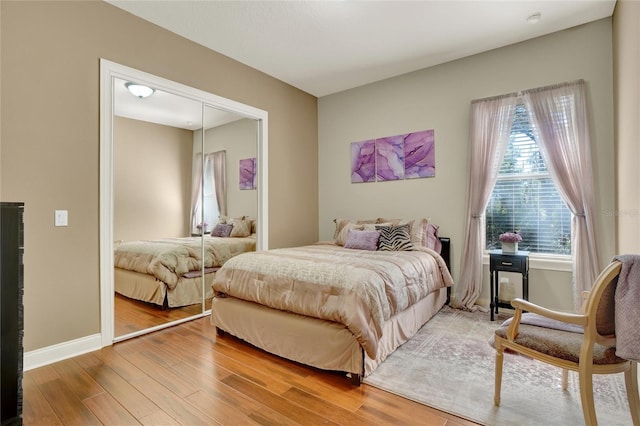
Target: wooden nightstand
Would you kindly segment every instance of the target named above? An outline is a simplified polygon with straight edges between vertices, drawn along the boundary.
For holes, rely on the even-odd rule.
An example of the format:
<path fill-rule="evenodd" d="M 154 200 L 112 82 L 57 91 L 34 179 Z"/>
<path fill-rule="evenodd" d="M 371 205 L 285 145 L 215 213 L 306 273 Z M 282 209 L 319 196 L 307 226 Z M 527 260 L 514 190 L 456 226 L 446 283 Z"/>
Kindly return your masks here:
<path fill-rule="evenodd" d="M 492 322 L 494 319 L 494 314 L 498 314 L 498 307 L 512 308 L 511 303 L 504 303 L 499 301 L 499 271 L 520 273 L 522 276 L 522 291 L 523 299 L 528 300 L 528 283 L 529 261 L 529 251 L 519 251 L 515 253 L 503 253 L 502 250 L 489 250 L 490 260 L 490 307 L 491 311 L 490 318 Z"/>

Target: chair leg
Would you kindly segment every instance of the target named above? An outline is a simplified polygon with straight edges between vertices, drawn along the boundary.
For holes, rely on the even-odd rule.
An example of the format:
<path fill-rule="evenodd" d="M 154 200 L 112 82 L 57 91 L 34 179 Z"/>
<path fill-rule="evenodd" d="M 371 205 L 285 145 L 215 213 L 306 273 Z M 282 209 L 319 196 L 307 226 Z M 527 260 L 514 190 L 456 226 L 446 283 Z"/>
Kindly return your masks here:
<path fill-rule="evenodd" d="M 501 389 L 502 374 L 503 360 L 504 356 L 503 355 L 504 349 L 501 343 L 501 339 L 499 336 L 495 336 L 495 340 L 494 344 L 496 349 L 495 370 L 494 400 L 494 404 L 499 407 L 500 403 Z"/>
<path fill-rule="evenodd" d="M 630 368 L 625 371 L 625 382 L 628 400 L 631 413 L 632 419 L 634 425 L 640 425 L 640 407 L 638 387 L 638 376 L 637 363 L 634 361 L 630 361 Z"/>
<path fill-rule="evenodd" d="M 594 403 L 593 393 L 592 370 L 591 365 L 586 363 L 579 365 L 579 378 L 581 401 L 585 424 L 587 426 L 597 426 L 597 422 Z"/>
<path fill-rule="evenodd" d="M 568 370 L 566 369 L 562 369 L 562 389 L 563 391 L 567 391 L 568 387 Z"/>

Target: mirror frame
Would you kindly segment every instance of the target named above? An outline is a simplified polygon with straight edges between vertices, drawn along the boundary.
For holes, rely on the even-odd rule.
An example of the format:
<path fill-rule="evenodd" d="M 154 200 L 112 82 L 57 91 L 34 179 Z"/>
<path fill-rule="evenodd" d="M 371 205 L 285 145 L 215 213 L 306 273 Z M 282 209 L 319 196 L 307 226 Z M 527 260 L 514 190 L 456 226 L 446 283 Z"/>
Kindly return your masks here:
<path fill-rule="evenodd" d="M 118 78 L 130 81 L 135 81 L 166 92 L 198 101 L 207 106 L 232 112 L 258 121 L 257 174 L 257 233 L 256 250 L 264 250 L 268 248 L 268 186 L 267 182 L 268 170 L 268 113 L 263 110 L 191 87 L 101 58 L 100 63 L 100 152 L 99 217 L 100 277 L 101 341 L 102 347 L 114 344 L 114 306 L 113 215 L 114 209 L 113 176 L 114 169 L 113 148 L 113 122 L 114 100 L 113 79 Z M 183 320 L 179 320 L 145 330 L 149 332 L 208 315 L 210 310 Z"/>

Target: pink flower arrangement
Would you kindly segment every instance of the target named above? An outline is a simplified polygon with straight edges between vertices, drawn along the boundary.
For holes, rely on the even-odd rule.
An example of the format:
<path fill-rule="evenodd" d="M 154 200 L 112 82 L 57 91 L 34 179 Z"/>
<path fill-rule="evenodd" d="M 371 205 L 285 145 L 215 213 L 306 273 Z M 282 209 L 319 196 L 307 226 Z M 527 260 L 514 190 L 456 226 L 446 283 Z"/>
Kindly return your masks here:
<path fill-rule="evenodd" d="M 204 222 L 197 224 L 196 227 L 199 230 L 203 230 L 204 228 L 205 232 L 208 226 L 208 223 Z"/>
<path fill-rule="evenodd" d="M 508 232 L 501 234 L 499 237 L 499 241 L 506 243 L 516 243 L 522 241 L 522 236 L 517 233 L 509 232 Z"/>

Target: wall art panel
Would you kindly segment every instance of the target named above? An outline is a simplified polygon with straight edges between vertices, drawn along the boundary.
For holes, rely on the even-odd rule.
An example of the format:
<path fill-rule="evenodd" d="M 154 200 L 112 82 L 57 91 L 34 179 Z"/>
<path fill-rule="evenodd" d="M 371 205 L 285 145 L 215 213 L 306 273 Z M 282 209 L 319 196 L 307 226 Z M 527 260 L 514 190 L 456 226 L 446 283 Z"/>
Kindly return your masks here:
<path fill-rule="evenodd" d="M 351 182 L 356 183 L 382 181 L 389 181 L 418 178 L 435 177 L 435 144 L 434 129 L 417 132 L 351 143 Z"/>
<path fill-rule="evenodd" d="M 249 158 L 247 159 L 241 159 L 239 162 L 239 190 L 251 190 L 257 188 L 256 183 L 256 158 Z"/>
<path fill-rule="evenodd" d="M 376 173 L 378 181 L 400 180 L 404 178 L 404 152 L 403 145 L 404 135 L 395 136 L 376 139 Z"/>
<path fill-rule="evenodd" d="M 351 143 L 351 183 L 371 182 L 375 182 L 376 177 L 375 166 L 375 140 L 369 140 L 367 141 L 357 142 Z"/>
<path fill-rule="evenodd" d="M 404 138 L 404 156 L 405 162 L 404 166 L 406 179 L 431 177 L 435 177 L 435 149 L 434 130 L 428 130 L 407 134 Z"/>

